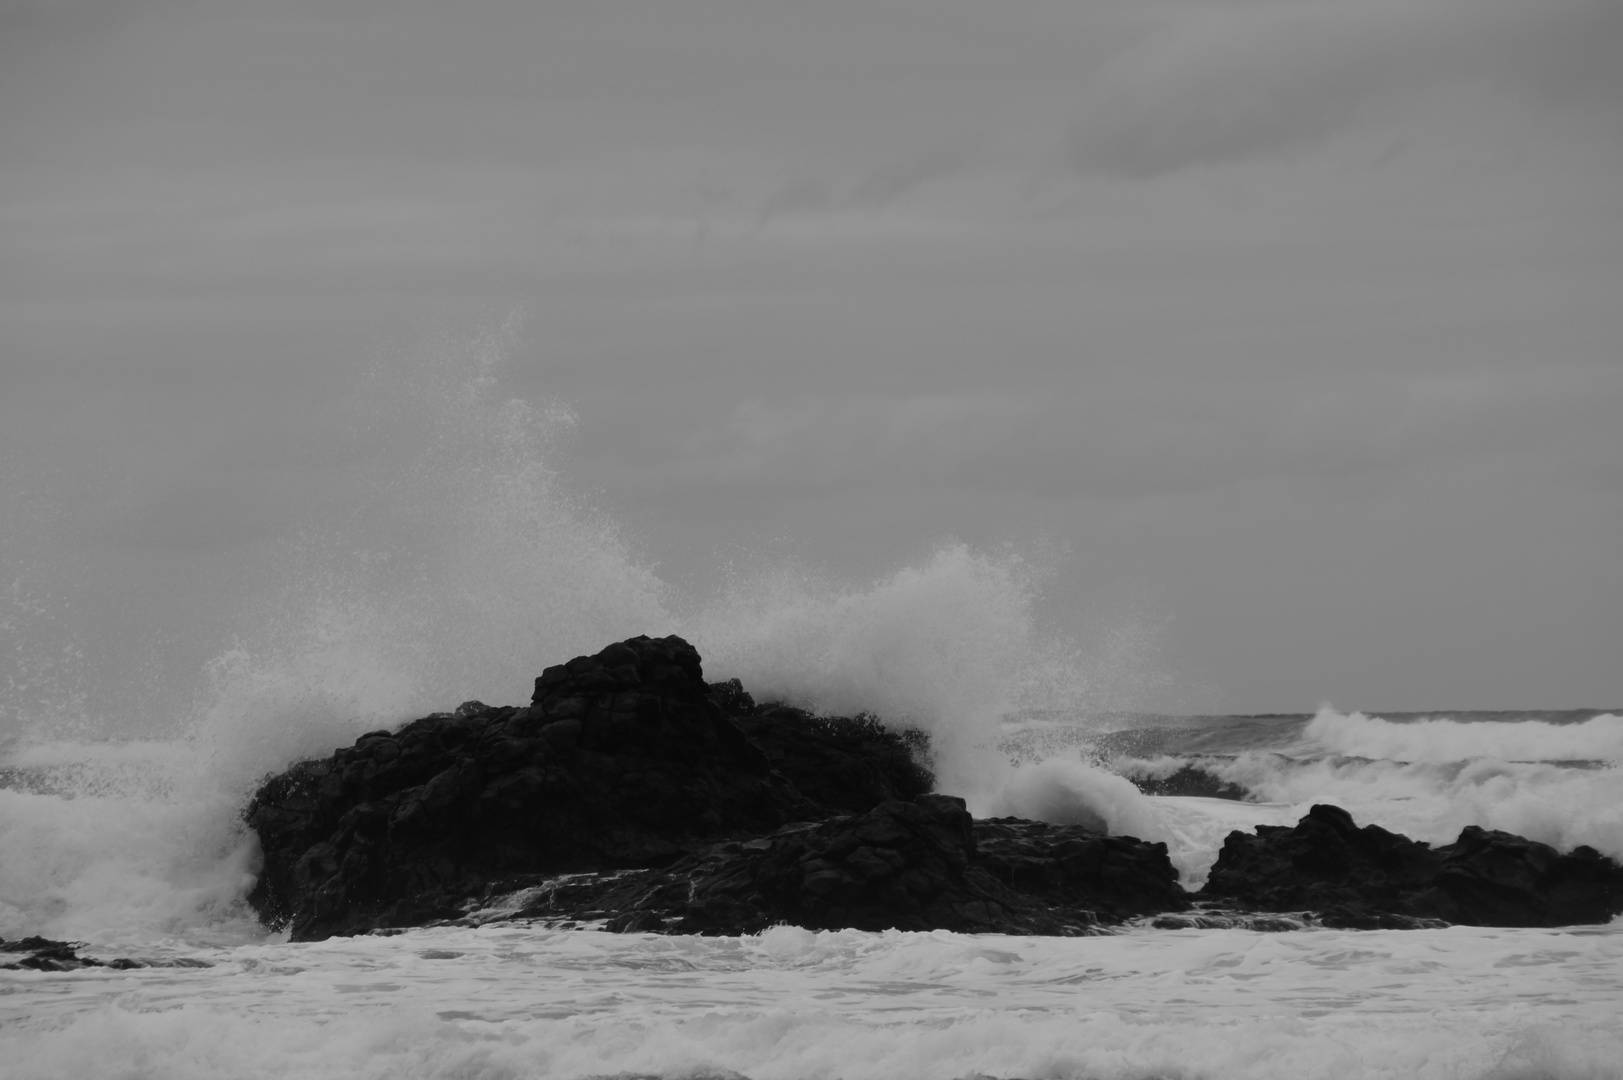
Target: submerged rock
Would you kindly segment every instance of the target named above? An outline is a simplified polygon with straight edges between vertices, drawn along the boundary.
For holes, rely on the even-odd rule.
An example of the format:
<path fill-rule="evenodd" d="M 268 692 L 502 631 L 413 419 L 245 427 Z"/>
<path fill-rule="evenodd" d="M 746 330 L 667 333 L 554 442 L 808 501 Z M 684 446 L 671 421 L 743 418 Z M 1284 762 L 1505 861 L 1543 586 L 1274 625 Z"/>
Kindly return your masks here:
<path fill-rule="evenodd" d="M 1370 824 L 1359 829 L 1345 809 L 1317 804 L 1294 826 L 1258 826 L 1253 834 L 1235 831 L 1228 836 L 1201 895 L 1256 910 L 1321 912 L 1323 925 L 1367 929 L 1429 925 L 1428 920 L 1484 926 L 1555 926 L 1604 922 L 1623 911 L 1623 867 L 1585 846 L 1564 855 L 1547 845 L 1506 833 L 1467 826 L 1455 843 L 1436 848 Z"/>
<path fill-rule="evenodd" d="M 100 961 L 78 955 L 77 950 L 83 943 L 58 941 L 37 936 L 31 936 L 9 941 L 0 937 L 0 969 L 47 971 L 63 971 L 106 966 Z M 115 961 L 113 966 L 123 966 Z"/>

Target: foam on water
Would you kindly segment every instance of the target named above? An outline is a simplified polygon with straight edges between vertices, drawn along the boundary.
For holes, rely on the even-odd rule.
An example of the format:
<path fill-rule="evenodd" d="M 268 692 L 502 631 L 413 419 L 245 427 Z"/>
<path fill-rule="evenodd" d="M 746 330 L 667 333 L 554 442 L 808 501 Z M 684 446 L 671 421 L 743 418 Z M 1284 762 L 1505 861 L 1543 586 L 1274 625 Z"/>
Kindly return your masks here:
<path fill-rule="evenodd" d="M 32 991 L 26 1012 L 15 995 L 0 996 L 0 1022 L 12 1077 L 430 1077 L 747 1076 L 755 1080 L 999 1077 L 1416 1078 L 1598 1078 L 1623 1076 L 1623 1038 L 1615 1024 L 1615 989 L 1623 975 L 1623 926 L 1566 932 L 1470 928 L 1409 932 L 1156 931 L 1087 939 L 809 931 L 783 926 L 746 938 L 668 938 L 504 926 L 292 945 L 263 944 L 207 951 L 214 968 L 50 975 L 3 973 L 7 986 Z"/>

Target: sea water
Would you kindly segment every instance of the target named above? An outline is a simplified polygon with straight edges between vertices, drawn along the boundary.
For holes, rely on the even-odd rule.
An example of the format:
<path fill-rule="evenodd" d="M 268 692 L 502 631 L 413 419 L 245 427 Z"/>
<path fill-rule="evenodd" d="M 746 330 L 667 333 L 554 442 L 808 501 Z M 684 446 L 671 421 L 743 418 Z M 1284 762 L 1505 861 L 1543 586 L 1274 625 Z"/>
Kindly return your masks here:
<path fill-rule="evenodd" d="M 342 429 L 343 514 L 312 508 L 276 550 L 241 620 L 202 663 L 148 680 L 98 679 L 119 657 L 65 632 L 62 611 L 93 599 L 64 587 L 46 545 L 9 533 L 0 734 L 0 934 L 81 940 L 85 956 L 137 959 L 142 968 L 0 972 L 0 1075 L 7 1077 L 734 1077 L 770 1078 L 1623 1077 L 1623 923 L 1553 930 L 1468 928 L 1395 932 L 1156 929 L 1144 923 L 1083 940 L 774 928 L 748 938 L 663 937 L 501 922 L 295 944 L 257 924 L 244 902 L 258 863 L 239 809 L 266 772 L 466 698 L 522 703 L 539 668 L 635 633 L 682 633 L 700 649 L 709 678 L 739 677 L 753 693 L 831 712 L 866 711 L 930 732 L 940 789 L 964 796 L 977 815 L 1014 814 L 1164 840 L 1186 886 L 1199 887 L 1229 830 L 1293 821 L 1316 801 L 1342 804 L 1358 819 L 1438 843 L 1472 823 L 1623 858 L 1623 718 L 1612 712 L 1372 715 L 1321 708 L 1314 716 L 1170 716 L 1130 711 L 1133 665 L 1094 653 L 1041 618 L 1039 576 L 1019 553 L 946 544 L 911 565 L 855 586 L 777 565 L 701 597 L 683 597 L 635 554 L 613 521 L 587 509 L 549 466 L 567 412 L 504 399 L 497 391 L 501 341 L 493 337 L 438 350 L 366 382 Z M 1145 796 L 1133 782 L 1170 776 L 1188 764 L 1244 799 Z"/>

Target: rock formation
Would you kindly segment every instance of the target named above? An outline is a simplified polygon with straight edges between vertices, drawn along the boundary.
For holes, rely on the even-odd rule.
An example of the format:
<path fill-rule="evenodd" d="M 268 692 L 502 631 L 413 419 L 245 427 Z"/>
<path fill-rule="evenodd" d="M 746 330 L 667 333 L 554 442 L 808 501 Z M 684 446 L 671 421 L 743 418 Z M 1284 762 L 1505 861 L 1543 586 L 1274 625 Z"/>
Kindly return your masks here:
<path fill-rule="evenodd" d="M 322 761 L 304 761 L 265 783 L 244 812 L 260 839 L 265 863 L 249 903 L 272 925 L 289 924 L 299 940 L 388 925 L 409 925 L 460 914 L 462 901 L 497 876 L 667 864 L 706 842 L 763 835 L 795 819 L 819 816 L 820 810 L 786 780 L 711 698 L 696 651 L 681 638 L 649 639 L 644 636 L 543 671 L 530 708 L 491 708 L 476 702 L 413 722 L 396 732 L 374 731 Z"/>
<path fill-rule="evenodd" d="M 542 672 L 529 707 L 492 708 L 477 702 L 364 737 L 324 759 L 302 762 L 265 781 L 244 811 L 261 844 L 264 865 L 249 901 L 268 925 L 289 926 L 297 941 L 446 920 L 537 917 L 591 922 L 611 929 L 738 934 L 785 922 L 814 928 L 925 929 L 1083 935 L 1137 916 L 1161 916 L 1163 925 L 1247 925 L 1276 929 L 1312 923 L 1292 916 L 1235 921 L 1234 912 L 1313 912 L 1324 926 L 1406 927 L 1448 922 L 1519 926 L 1601 922 L 1623 909 L 1623 869 L 1586 847 L 1566 855 L 1519 837 L 1468 828 L 1455 844 L 1435 849 L 1370 825 L 1360 830 L 1339 807 L 1317 806 L 1296 826 L 1231 833 L 1193 914 L 1163 844 L 1010 818 L 973 822 L 960 800 L 932 793 L 922 735 L 891 731 L 871 717 L 822 718 L 779 704 L 757 705 L 736 681 L 706 685 L 698 653 L 683 639 L 638 637 Z"/>
<path fill-rule="evenodd" d="M 1563 855 L 1547 845 L 1502 832 L 1465 827 L 1456 843 L 1435 848 L 1371 824 L 1359 829 L 1345 809 L 1317 804 L 1294 826 L 1258 826 L 1254 833 L 1232 832 L 1227 838 L 1201 895 L 1258 911 L 1321 911 L 1323 925 L 1362 928 L 1405 927 L 1431 920 L 1485 926 L 1551 926 L 1604 922 L 1623 911 L 1623 868 L 1586 846 Z"/>
<path fill-rule="evenodd" d="M 891 732 L 871 717 L 822 718 L 779 704 L 757 705 L 737 682 L 707 685 L 696 650 L 675 637 L 632 639 L 543 672 L 529 708 L 491 708 L 479 702 L 364 737 L 324 760 L 302 762 L 263 784 L 244 813 L 262 843 L 263 869 L 250 901 L 265 921 L 304 939 L 462 917 L 479 899 L 549 880 L 529 914 L 608 919 L 613 927 L 741 933 L 785 920 L 807 926 L 1075 933 L 1135 915 L 1185 906 L 1164 846 L 1013 819 L 973 824 L 961 801 L 931 794 L 922 735 Z"/>

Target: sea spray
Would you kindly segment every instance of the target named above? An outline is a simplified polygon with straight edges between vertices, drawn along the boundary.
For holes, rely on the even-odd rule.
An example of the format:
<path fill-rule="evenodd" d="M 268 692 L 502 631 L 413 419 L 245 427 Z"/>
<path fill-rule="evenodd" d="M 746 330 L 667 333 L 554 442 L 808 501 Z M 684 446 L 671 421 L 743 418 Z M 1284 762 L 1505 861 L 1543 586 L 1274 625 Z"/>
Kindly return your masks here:
<path fill-rule="evenodd" d="M 979 812 L 996 812 L 1016 771 L 996 745 L 1000 719 L 1012 709 L 1048 708 L 1073 716 L 1104 705 L 1100 688 L 1122 685 L 1120 650 L 1095 663 L 1074 640 L 1039 619 L 1041 569 L 1011 547 L 989 552 L 946 541 L 922 561 L 858 586 L 779 567 L 709 596 L 683 596 L 664 582 L 608 516 L 591 508 L 553 466 L 575 423 L 566 407 L 505 398 L 498 379 L 515 337 L 508 326 L 462 339 L 442 338 L 375 358 L 348 397 L 325 406 L 329 422 L 307 434 L 325 467 L 323 484 L 246 574 L 232 633 L 202 665 L 188 658 L 148 679 L 105 688 L 71 631 L 95 621 L 57 619 L 68 608 L 94 608 L 94 578 L 63 565 L 51 542 L 82 524 L 56 513 L 23 533 L 50 589 L 16 586 L 4 618 L 13 657 L 28 660 L 6 694 L 8 811 L 0 828 L 0 933 L 41 932 L 65 936 L 248 932 L 240 901 L 255 851 L 236 814 L 259 778 L 301 757 L 323 754 L 365 732 L 474 699 L 523 703 L 541 668 L 635 634 L 683 633 L 701 650 L 710 679 L 738 676 L 755 694 L 837 713 L 867 712 L 930 732 L 941 789 L 966 796 Z"/>
<path fill-rule="evenodd" d="M 362 733 L 477 696 L 524 701 L 541 666 L 668 622 L 657 578 L 628 554 L 613 525 L 576 507 L 545 462 L 544 447 L 572 422 L 561 409 L 499 399 L 492 389 L 504 342 L 499 333 L 402 356 L 368 373 L 325 438 L 332 483 L 251 573 L 232 639 L 209 662 L 153 679 L 104 686 L 94 649 L 73 636 L 95 604 L 97 575 L 52 563 L 55 532 L 82 525 L 56 508 L 48 521 L 7 529 L 8 553 L 19 556 L 6 611 L 6 758 L 0 762 L 0 934 L 39 933 L 78 937 L 258 933 L 240 900 L 253 880 L 254 845 L 238 815 L 257 779 L 299 757 L 325 753 Z"/>

